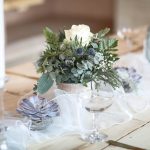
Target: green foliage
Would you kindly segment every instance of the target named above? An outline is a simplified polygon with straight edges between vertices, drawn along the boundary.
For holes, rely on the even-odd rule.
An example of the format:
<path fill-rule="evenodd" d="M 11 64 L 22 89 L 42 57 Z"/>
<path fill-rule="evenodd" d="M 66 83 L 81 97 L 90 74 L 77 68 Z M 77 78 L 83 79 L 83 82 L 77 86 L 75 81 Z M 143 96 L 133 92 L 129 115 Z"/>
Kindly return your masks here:
<path fill-rule="evenodd" d="M 65 38 L 65 35 L 64 31 L 60 31 L 59 34 L 59 42 L 63 42 Z"/>
<path fill-rule="evenodd" d="M 99 37 L 97 38 L 103 38 L 108 32 L 109 34 L 110 28 L 106 28 L 104 29 L 99 31 L 97 36 Z"/>
<path fill-rule="evenodd" d="M 115 52 L 117 51 L 116 47 L 118 43 L 117 39 L 107 38 L 106 36 L 110 29 L 106 28 L 106 29 L 100 31 L 92 37 L 88 45 L 82 45 L 82 37 L 80 40 L 76 37 L 70 41 L 66 41 L 64 31 L 57 34 L 52 32 L 49 28 L 45 28 L 44 33 L 46 40 L 47 45 L 37 62 L 37 72 L 42 74 L 41 78 L 37 81 L 37 88 L 35 85 L 35 90 L 39 93 L 43 94 L 53 85 L 54 81 L 58 84 L 59 83 L 80 83 L 86 86 L 88 82 L 92 81 L 96 82 L 100 80 L 104 81 L 104 82 L 109 84 L 114 88 L 119 85 L 120 81 L 119 78 L 113 68 L 114 62 L 118 60 L 118 56 Z M 81 51 L 79 54 L 77 51 L 78 47 Z M 91 50 L 89 53 L 89 48 Z"/>
<path fill-rule="evenodd" d="M 48 44 L 49 51 L 50 50 L 55 50 L 53 51 L 58 50 L 59 46 L 59 37 L 48 28 L 47 27 L 43 30 L 44 36 L 45 34 L 46 41 Z"/>
<path fill-rule="evenodd" d="M 54 81 L 53 80 L 49 74 L 47 73 L 46 73 L 42 74 L 42 75 L 38 81 L 37 84 L 37 89 L 36 89 L 38 93 L 43 94 L 48 91 L 48 89 L 52 86 Z"/>

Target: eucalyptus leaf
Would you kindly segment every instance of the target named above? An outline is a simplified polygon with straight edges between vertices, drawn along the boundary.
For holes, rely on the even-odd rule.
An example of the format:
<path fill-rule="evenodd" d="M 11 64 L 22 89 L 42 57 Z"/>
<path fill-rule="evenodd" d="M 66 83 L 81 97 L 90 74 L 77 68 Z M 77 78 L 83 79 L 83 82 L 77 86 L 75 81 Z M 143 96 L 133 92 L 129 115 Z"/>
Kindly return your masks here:
<path fill-rule="evenodd" d="M 75 74 L 77 73 L 77 69 L 76 68 L 72 68 L 71 71 L 74 75 Z"/>
<path fill-rule="evenodd" d="M 69 78 L 69 76 L 64 75 L 62 79 L 64 80 L 62 81 L 67 81 Z"/>
<path fill-rule="evenodd" d="M 87 61 L 87 65 L 90 70 L 94 69 L 93 68 L 93 64 L 89 61 Z"/>
<path fill-rule="evenodd" d="M 85 69 L 84 65 L 79 63 L 77 63 L 77 68 L 80 69 Z"/>
<path fill-rule="evenodd" d="M 38 81 L 37 84 L 37 92 L 41 94 L 43 94 L 49 90 L 52 86 L 54 81 L 53 80 L 48 73 L 46 73 L 42 74 L 42 75 Z"/>
<path fill-rule="evenodd" d="M 104 58 L 101 53 L 96 53 L 94 58 L 98 60 L 99 61 L 103 60 Z"/>
<path fill-rule="evenodd" d="M 92 47 L 94 48 L 98 48 L 98 47 L 97 43 L 91 43 Z"/>
<path fill-rule="evenodd" d="M 86 60 L 82 60 L 82 64 L 84 65 L 85 70 L 88 69 L 87 61 Z"/>
<path fill-rule="evenodd" d="M 51 72 L 53 69 L 52 65 L 48 65 L 46 69 L 47 69 L 48 72 Z"/>
<path fill-rule="evenodd" d="M 81 69 L 77 69 L 77 73 L 80 74 L 84 73 L 83 72 L 83 70 Z"/>
<path fill-rule="evenodd" d="M 76 77 L 79 77 L 80 74 L 76 73 L 72 74 Z"/>
<path fill-rule="evenodd" d="M 99 61 L 97 57 L 94 57 L 94 62 L 96 65 L 99 64 Z"/>

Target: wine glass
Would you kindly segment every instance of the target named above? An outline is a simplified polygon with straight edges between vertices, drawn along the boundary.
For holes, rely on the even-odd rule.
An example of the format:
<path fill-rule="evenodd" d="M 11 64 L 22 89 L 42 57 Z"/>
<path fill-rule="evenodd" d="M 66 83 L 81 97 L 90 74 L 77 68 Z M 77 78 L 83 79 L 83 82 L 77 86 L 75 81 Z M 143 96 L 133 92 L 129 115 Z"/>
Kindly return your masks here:
<path fill-rule="evenodd" d="M 110 107 L 113 103 L 113 92 L 111 91 L 105 90 L 95 89 L 90 92 L 92 92 L 90 98 L 88 99 L 87 100 L 83 105 L 84 105 L 85 110 L 91 113 L 92 113 L 93 118 L 92 119 L 92 128 L 93 128 L 92 132 L 83 137 L 82 138 L 87 141 L 91 143 L 99 142 L 104 141 L 106 141 L 108 136 L 105 134 L 101 132 L 100 131 L 99 127 L 97 126 L 97 122 L 100 120 L 97 120 L 100 113 L 104 111 Z"/>
<path fill-rule="evenodd" d="M 123 29 L 118 31 L 117 34 L 117 36 L 121 39 L 125 40 L 126 44 L 127 44 L 128 48 L 132 48 L 132 47 L 134 43 L 132 39 L 129 35 L 132 33 L 132 29 L 128 28 L 123 28 Z"/>

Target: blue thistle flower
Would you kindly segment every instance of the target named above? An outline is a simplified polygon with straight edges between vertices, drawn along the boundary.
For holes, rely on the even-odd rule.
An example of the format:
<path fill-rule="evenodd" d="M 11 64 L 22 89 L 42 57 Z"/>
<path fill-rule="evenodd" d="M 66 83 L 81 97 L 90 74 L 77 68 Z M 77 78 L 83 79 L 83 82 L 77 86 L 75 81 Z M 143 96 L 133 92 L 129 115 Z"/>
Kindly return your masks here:
<path fill-rule="evenodd" d="M 92 56 L 95 56 L 95 50 L 93 48 L 89 48 L 88 50 L 88 54 Z"/>
<path fill-rule="evenodd" d="M 82 48 L 79 48 L 76 50 L 76 54 L 80 56 L 83 55 L 83 49 Z"/>

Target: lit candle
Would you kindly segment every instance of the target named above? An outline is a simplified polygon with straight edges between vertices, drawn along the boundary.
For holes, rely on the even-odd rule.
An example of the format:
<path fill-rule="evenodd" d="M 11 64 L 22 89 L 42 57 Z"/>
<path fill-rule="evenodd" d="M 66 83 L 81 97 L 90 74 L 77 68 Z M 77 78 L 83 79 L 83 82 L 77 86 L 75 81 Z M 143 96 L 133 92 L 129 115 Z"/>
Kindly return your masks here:
<path fill-rule="evenodd" d="M 5 69 L 5 50 L 4 52 L 5 48 L 5 43 L 4 28 L 4 1 L 2 0 L 0 0 L 0 88 L 3 88 L 4 86 Z"/>

